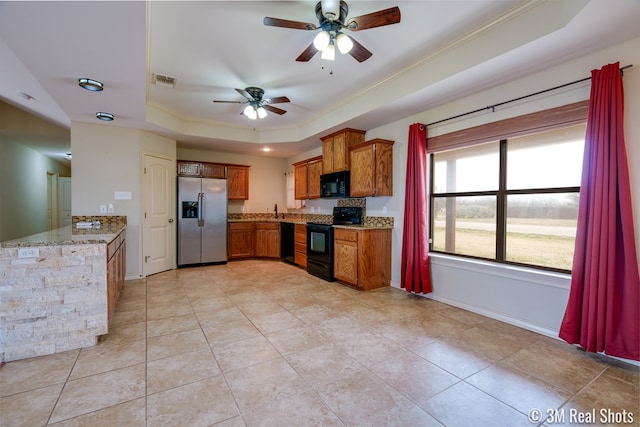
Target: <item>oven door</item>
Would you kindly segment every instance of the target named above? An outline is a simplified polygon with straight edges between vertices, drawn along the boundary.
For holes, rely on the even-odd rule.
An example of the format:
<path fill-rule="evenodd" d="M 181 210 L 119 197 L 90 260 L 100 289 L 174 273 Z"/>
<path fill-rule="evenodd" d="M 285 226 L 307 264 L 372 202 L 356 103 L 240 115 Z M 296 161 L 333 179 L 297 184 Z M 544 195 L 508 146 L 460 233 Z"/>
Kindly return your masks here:
<path fill-rule="evenodd" d="M 333 281 L 333 228 L 331 225 L 319 224 L 307 224 L 307 271 L 311 274 L 329 281 Z"/>

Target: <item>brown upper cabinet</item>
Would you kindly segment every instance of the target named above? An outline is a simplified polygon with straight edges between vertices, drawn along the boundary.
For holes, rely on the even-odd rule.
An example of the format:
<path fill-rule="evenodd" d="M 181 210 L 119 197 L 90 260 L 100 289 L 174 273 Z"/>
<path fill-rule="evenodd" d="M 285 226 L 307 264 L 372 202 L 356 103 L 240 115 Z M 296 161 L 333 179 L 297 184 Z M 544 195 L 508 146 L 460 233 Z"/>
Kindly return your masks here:
<path fill-rule="evenodd" d="M 183 176 L 207 178 L 214 178 L 227 179 L 228 200 L 248 200 L 249 194 L 249 166 L 217 163 L 177 160 L 177 172 L 178 176 Z"/>
<path fill-rule="evenodd" d="M 249 200 L 249 166 L 237 165 L 226 165 L 227 186 L 228 198 L 230 200 Z"/>
<path fill-rule="evenodd" d="M 322 172 L 322 166 L 323 156 L 319 156 L 308 159 L 293 164 L 294 168 L 294 192 L 296 200 L 311 199 L 320 198 L 320 176 Z"/>
<path fill-rule="evenodd" d="M 177 163 L 177 172 L 178 176 L 202 177 L 205 178 L 225 178 L 225 164 L 187 161 L 179 161 Z"/>
<path fill-rule="evenodd" d="M 354 145 L 364 142 L 365 136 L 365 131 L 348 128 L 346 128 L 321 138 L 322 142 L 322 174 L 326 174 L 350 169 L 350 164 L 348 148 Z"/>
<path fill-rule="evenodd" d="M 393 184 L 392 180 L 393 172 L 393 157 L 392 152 L 394 141 L 382 139 L 374 139 L 360 144 L 349 147 L 350 160 L 351 164 L 350 185 L 350 193 L 351 197 L 383 196 L 393 196 Z"/>

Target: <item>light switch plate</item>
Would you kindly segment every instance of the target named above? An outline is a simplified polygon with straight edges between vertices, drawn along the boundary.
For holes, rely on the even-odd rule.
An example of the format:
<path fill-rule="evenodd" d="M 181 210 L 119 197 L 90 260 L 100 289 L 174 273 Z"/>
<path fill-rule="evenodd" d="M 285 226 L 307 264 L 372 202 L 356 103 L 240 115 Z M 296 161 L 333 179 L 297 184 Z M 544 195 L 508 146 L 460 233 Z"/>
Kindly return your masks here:
<path fill-rule="evenodd" d="M 100 205 L 99 208 L 99 212 L 102 213 L 107 213 L 107 205 Z"/>
<path fill-rule="evenodd" d="M 132 196 L 132 193 L 127 191 L 118 191 L 114 192 L 114 199 L 119 200 L 131 200 Z"/>

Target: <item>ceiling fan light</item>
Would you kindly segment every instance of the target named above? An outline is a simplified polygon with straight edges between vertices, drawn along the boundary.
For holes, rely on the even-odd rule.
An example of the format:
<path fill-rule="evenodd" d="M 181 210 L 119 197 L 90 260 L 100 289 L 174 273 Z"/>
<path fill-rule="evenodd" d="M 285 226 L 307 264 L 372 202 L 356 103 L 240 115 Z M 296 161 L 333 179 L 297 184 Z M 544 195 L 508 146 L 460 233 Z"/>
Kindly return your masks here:
<path fill-rule="evenodd" d="M 318 33 L 314 39 L 313 43 L 315 48 L 320 51 L 324 51 L 330 44 L 330 34 L 326 31 L 320 31 L 322 32 Z"/>
<path fill-rule="evenodd" d="M 322 51 L 321 59 L 322 58 L 323 59 L 332 61 L 335 60 L 335 47 L 333 44 L 329 44 L 326 49 Z"/>
<path fill-rule="evenodd" d="M 263 107 L 260 107 L 256 110 L 258 118 L 260 118 L 261 119 L 266 117 L 267 116 L 267 112 L 266 111 Z"/>
<path fill-rule="evenodd" d="M 351 39 L 346 34 L 342 33 L 339 33 L 336 39 L 336 43 L 340 52 L 343 54 L 346 54 L 350 52 L 353 46 L 353 43 Z"/>
<path fill-rule="evenodd" d="M 244 110 L 243 112 L 249 119 L 256 120 L 257 116 L 257 113 L 255 108 L 251 105 L 247 105 Z"/>

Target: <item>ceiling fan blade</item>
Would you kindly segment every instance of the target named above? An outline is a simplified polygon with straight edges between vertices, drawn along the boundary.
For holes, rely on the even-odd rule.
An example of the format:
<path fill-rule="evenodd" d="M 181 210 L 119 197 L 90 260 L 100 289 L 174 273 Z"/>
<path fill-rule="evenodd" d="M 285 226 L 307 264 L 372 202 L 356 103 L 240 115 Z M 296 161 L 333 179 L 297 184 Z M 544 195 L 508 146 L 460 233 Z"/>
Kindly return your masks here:
<path fill-rule="evenodd" d="M 253 100 L 253 98 L 246 90 L 242 89 L 235 88 L 236 91 L 244 97 L 248 99 L 249 100 Z"/>
<path fill-rule="evenodd" d="M 213 100 L 214 103 L 235 103 L 240 104 L 238 103 L 243 103 L 243 101 L 233 101 L 217 100 Z"/>
<path fill-rule="evenodd" d="M 362 62 L 368 59 L 372 56 L 372 53 L 352 37 L 350 37 L 353 43 L 353 47 L 348 53 L 359 62 Z"/>
<path fill-rule="evenodd" d="M 263 25 L 278 27 L 295 29 L 304 30 L 315 30 L 318 28 L 315 24 L 302 22 L 269 17 L 265 17 L 263 20 Z"/>
<path fill-rule="evenodd" d="M 358 31 L 382 26 L 399 23 L 401 19 L 400 9 L 397 6 L 395 7 L 364 15 L 350 19 L 345 26 L 352 31 Z"/>
<path fill-rule="evenodd" d="M 262 100 L 264 101 L 264 102 L 269 104 L 286 103 L 290 102 L 289 98 L 288 98 L 285 96 L 279 96 L 281 97 L 276 97 Z"/>
<path fill-rule="evenodd" d="M 267 110 L 276 114 L 282 115 L 286 113 L 286 111 L 282 109 L 269 105 L 263 105 L 262 107 L 266 110 Z"/>
<path fill-rule="evenodd" d="M 313 43 L 311 43 L 296 59 L 296 61 L 301 62 L 306 62 L 312 59 L 312 58 L 318 51 L 315 47 Z"/>

